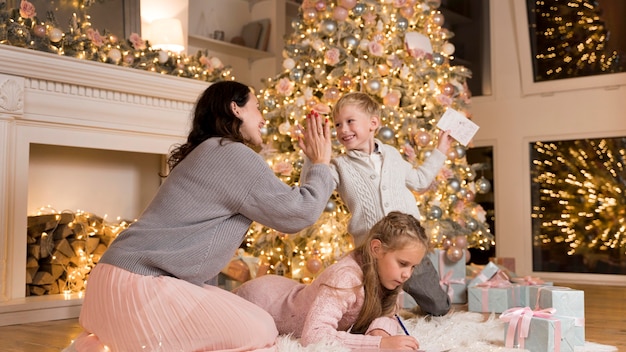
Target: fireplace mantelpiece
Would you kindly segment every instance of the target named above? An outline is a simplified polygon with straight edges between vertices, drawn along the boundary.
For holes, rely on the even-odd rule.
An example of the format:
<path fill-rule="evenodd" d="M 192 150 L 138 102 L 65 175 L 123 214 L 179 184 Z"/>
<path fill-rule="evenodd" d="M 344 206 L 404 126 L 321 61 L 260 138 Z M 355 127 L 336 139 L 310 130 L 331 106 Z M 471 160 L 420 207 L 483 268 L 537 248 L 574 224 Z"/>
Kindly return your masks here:
<path fill-rule="evenodd" d="M 210 83 L 95 62 L 88 61 L 4 45 L 0 45 L 0 162 L 0 326 L 30 322 L 69 318 L 78 316 L 82 299 L 77 296 L 25 297 L 26 239 L 29 149 L 31 143 L 124 151 L 167 154 L 172 144 L 181 142 L 187 133 L 190 114 L 196 98 Z"/>

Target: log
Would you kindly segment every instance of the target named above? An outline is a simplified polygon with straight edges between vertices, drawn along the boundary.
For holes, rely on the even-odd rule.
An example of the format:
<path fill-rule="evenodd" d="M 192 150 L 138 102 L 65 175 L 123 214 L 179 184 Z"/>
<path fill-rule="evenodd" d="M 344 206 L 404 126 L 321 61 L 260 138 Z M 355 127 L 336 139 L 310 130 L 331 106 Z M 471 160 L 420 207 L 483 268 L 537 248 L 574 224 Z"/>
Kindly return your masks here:
<path fill-rule="evenodd" d="M 32 285 L 41 286 L 41 285 L 50 284 L 56 279 L 54 278 L 53 278 L 51 273 L 44 271 L 38 271 L 33 278 Z"/>
<path fill-rule="evenodd" d="M 56 280 L 65 274 L 65 270 L 63 266 L 62 265 L 54 264 L 45 264 L 40 267 L 40 272 L 45 272 L 50 274 L 53 280 Z"/>
<path fill-rule="evenodd" d="M 77 255 L 67 239 L 63 238 L 63 239 L 56 241 L 54 246 L 55 250 L 63 254 L 67 257 L 72 257 Z"/>
<path fill-rule="evenodd" d="M 44 295 L 46 291 L 42 287 L 38 286 L 35 286 L 31 285 L 30 287 L 29 285 L 29 290 L 30 294 L 36 296 L 40 296 Z"/>

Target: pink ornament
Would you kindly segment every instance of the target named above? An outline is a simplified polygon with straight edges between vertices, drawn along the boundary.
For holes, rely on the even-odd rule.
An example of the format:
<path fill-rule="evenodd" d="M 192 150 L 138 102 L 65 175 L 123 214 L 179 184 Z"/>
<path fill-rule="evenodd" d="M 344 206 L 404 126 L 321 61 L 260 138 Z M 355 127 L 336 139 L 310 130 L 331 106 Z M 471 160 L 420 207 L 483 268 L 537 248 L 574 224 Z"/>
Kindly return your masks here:
<path fill-rule="evenodd" d="M 304 22 L 310 23 L 314 21 L 317 17 L 317 12 L 314 8 L 303 9 L 303 14 L 302 14 Z"/>
<path fill-rule="evenodd" d="M 125 55 L 123 58 L 125 64 L 129 65 L 133 64 L 135 59 L 133 55 L 131 54 L 127 54 L 129 55 Z"/>
<path fill-rule="evenodd" d="M 35 25 L 33 28 L 33 32 L 35 36 L 42 38 L 46 36 L 46 27 L 42 25 Z"/>
<path fill-rule="evenodd" d="M 324 93 L 324 98 L 328 101 L 333 102 L 339 99 L 339 97 L 340 91 L 335 87 L 329 87 Z"/>
<path fill-rule="evenodd" d="M 312 257 L 307 260 L 305 265 L 307 269 L 310 273 L 315 274 L 319 272 L 323 267 L 323 264 L 321 260 L 317 257 Z"/>
<path fill-rule="evenodd" d="M 408 6 L 400 9 L 400 12 L 404 17 L 409 19 L 413 17 L 415 13 L 415 8 L 412 6 Z"/>
<path fill-rule="evenodd" d="M 444 238 L 442 241 L 442 247 L 445 251 L 446 250 L 452 246 L 452 242 L 451 239 L 447 238 Z"/>
<path fill-rule="evenodd" d="M 458 158 L 458 156 L 455 149 L 452 148 L 448 150 L 447 155 L 448 160 L 454 160 Z"/>
<path fill-rule="evenodd" d="M 419 131 L 415 137 L 415 141 L 418 145 L 422 147 L 426 146 L 430 143 L 431 139 L 431 137 L 429 133 L 424 131 Z"/>
<path fill-rule="evenodd" d="M 347 89 L 351 88 L 352 84 L 352 80 L 350 77 L 346 76 L 342 76 L 340 79 L 340 87 Z"/>
<path fill-rule="evenodd" d="M 315 3 L 315 8 L 318 12 L 322 12 L 325 11 L 327 6 L 325 1 L 324 0 L 320 0 Z"/>
<path fill-rule="evenodd" d="M 446 252 L 446 256 L 449 261 L 453 262 L 457 262 L 463 257 L 464 253 L 464 249 L 456 247 L 457 246 L 453 246 L 449 248 L 448 248 Z"/>
<path fill-rule="evenodd" d="M 459 235 L 455 237 L 454 236 L 453 244 L 454 242 L 454 246 L 461 248 L 465 248 L 467 245 L 468 244 L 467 237 L 463 235 Z"/>
<path fill-rule="evenodd" d="M 396 93 L 392 91 L 393 92 L 388 93 L 383 99 L 383 104 L 387 106 L 392 106 L 394 107 L 399 105 L 399 101 L 400 99 L 399 94 Z"/>
<path fill-rule="evenodd" d="M 334 8 L 333 13 L 333 18 L 338 21 L 345 21 L 348 16 L 348 11 L 346 8 L 339 6 L 338 6 Z"/>
<path fill-rule="evenodd" d="M 455 87 L 451 83 L 447 83 L 443 85 L 442 89 L 442 93 L 448 96 L 453 96 L 455 93 Z"/>
<path fill-rule="evenodd" d="M 339 0 L 338 2 L 339 6 L 343 7 L 349 10 L 355 7 L 357 2 L 356 0 Z"/>
<path fill-rule="evenodd" d="M 390 70 L 389 66 L 385 64 L 379 64 L 377 67 L 378 71 L 381 76 L 386 76 L 389 74 Z"/>
<path fill-rule="evenodd" d="M 466 264 L 468 264 L 471 260 L 471 255 L 470 251 L 466 248 L 464 250 L 465 254 Z"/>

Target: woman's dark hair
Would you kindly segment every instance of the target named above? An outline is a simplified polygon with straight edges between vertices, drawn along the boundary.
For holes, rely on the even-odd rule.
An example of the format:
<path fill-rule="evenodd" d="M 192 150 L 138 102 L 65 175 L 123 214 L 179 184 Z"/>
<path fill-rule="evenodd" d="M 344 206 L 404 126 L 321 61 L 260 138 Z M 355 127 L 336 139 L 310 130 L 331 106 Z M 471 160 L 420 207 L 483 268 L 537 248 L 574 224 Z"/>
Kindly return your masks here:
<path fill-rule="evenodd" d="M 186 143 L 178 145 L 171 151 L 167 161 L 170 170 L 180 163 L 188 154 L 204 141 L 212 137 L 220 137 L 237 142 L 245 142 L 240 130 L 243 121 L 234 114 L 231 108 L 231 103 L 235 102 L 238 106 L 242 107 L 247 103 L 250 98 L 251 90 L 247 85 L 234 81 L 220 81 L 212 84 L 204 91 L 196 102 L 195 107 L 191 130 L 187 138 Z"/>

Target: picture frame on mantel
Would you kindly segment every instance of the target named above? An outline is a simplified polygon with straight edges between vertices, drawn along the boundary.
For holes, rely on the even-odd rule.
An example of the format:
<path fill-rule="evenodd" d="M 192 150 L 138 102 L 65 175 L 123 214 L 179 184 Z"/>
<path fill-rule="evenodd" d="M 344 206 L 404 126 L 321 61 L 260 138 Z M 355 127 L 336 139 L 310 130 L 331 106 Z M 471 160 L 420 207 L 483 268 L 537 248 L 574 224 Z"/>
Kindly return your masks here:
<path fill-rule="evenodd" d="M 535 56 L 531 44 L 530 23 L 528 13 L 528 5 L 527 0 L 512 0 L 514 8 L 514 19 L 518 50 L 522 88 L 522 94 L 526 96 L 531 95 L 551 95 L 559 92 L 595 88 L 616 89 L 622 86 L 626 86 L 626 72 L 610 73 L 603 73 L 601 74 L 540 81 L 535 80 L 534 65 Z"/>

